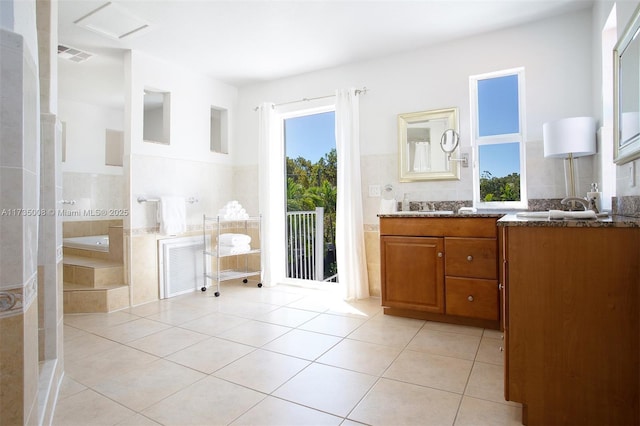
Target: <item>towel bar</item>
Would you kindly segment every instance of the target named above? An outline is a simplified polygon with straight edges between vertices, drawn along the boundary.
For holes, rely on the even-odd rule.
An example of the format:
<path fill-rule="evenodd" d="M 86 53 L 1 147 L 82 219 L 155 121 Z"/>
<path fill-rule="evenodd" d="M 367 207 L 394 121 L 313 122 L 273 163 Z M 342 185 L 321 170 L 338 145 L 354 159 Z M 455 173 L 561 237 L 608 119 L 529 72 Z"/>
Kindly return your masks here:
<path fill-rule="evenodd" d="M 157 203 L 160 202 L 160 198 L 146 198 L 145 196 L 141 195 L 137 197 L 137 202 L 140 203 L 149 202 L 153 202 Z M 185 201 L 191 204 L 193 204 L 199 202 L 198 198 L 194 197 L 190 197 L 185 200 Z"/>

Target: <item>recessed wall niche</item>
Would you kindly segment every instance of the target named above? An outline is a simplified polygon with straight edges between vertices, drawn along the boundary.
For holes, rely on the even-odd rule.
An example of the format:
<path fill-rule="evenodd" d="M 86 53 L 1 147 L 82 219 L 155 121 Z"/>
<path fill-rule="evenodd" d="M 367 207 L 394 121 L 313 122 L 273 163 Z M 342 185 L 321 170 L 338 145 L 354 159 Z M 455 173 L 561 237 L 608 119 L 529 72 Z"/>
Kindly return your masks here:
<path fill-rule="evenodd" d="M 211 107 L 210 114 L 210 149 L 212 152 L 219 153 L 228 154 L 228 112 L 225 108 Z"/>
<path fill-rule="evenodd" d="M 105 140 L 105 165 L 116 166 L 123 167 L 123 157 L 124 135 L 122 131 L 106 129 Z"/>
<path fill-rule="evenodd" d="M 151 89 L 144 89 L 144 96 L 143 134 L 143 141 L 170 145 L 170 93 Z"/>

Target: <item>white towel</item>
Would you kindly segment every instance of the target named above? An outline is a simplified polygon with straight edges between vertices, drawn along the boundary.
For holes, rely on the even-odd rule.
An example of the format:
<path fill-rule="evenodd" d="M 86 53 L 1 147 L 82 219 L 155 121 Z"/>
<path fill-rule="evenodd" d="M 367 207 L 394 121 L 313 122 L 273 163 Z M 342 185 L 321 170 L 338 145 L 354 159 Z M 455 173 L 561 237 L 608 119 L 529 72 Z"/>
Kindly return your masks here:
<path fill-rule="evenodd" d="M 549 210 L 549 219 L 596 219 L 597 217 L 596 213 L 592 210 L 580 211 L 571 211 L 553 210 Z"/>
<path fill-rule="evenodd" d="M 186 201 L 184 197 L 170 196 L 162 196 L 160 199 L 159 213 L 160 225 L 160 233 L 167 235 L 177 235 L 186 232 L 186 210 L 185 203 Z"/>
<path fill-rule="evenodd" d="M 219 246 L 218 251 L 219 256 L 225 256 L 242 254 L 251 251 L 251 248 L 249 244 L 244 245 L 226 246 Z"/>
<path fill-rule="evenodd" d="M 227 233 L 219 235 L 217 239 L 219 244 L 222 246 L 230 246 L 249 245 L 251 241 L 251 237 L 245 234 Z"/>

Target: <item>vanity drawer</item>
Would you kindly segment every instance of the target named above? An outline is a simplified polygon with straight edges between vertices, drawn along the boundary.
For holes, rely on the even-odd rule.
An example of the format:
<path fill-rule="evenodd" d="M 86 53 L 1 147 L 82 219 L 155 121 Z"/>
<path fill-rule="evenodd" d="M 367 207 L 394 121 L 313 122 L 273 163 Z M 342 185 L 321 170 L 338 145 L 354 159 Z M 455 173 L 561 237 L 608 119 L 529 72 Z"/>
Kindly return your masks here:
<path fill-rule="evenodd" d="M 490 279 L 497 279 L 497 240 L 490 238 L 445 238 L 445 275 L 449 276 L 479 278 Z"/>
<path fill-rule="evenodd" d="M 448 315 L 453 315 L 491 320 L 499 320 L 499 302 L 498 285 L 497 280 L 474 279 L 446 277 L 446 293 L 445 293 L 446 305 L 445 310 Z"/>
<path fill-rule="evenodd" d="M 448 236 L 457 237 L 474 237 L 497 238 L 496 218 L 462 217 L 404 217 L 399 215 L 395 217 L 380 217 L 380 235 L 413 236 L 419 236 L 442 237 Z"/>

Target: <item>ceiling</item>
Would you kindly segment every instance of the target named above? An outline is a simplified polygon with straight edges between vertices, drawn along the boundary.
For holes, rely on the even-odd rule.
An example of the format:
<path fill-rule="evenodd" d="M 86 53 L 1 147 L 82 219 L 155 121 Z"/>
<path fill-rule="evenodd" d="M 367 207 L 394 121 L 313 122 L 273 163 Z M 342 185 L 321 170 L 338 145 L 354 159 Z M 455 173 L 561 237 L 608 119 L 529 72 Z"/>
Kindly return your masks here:
<path fill-rule="evenodd" d="M 105 0 L 59 0 L 59 43 L 88 51 L 97 55 L 82 64 L 59 60 L 60 93 L 69 97 L 96 96 L 93 92 L 98 90 L 112 102 L 122 102 L 122 53 L 128 49 L 139 50 L 163 60 L 181 63 L 188 68 L 198 70 L 220 81 L 239 87 L 389 55 L 524 23 L 575 10 L 591 7 L 592 0 L 508 0 L 494 1 L 472 0 L 327 0 L 323 1 L 243 0 L 132 0 L 111 2 L 149 24 L 149 28 L 119 40 L 110 38 L 73 23 L 109 1 Z"/>

